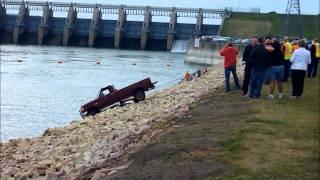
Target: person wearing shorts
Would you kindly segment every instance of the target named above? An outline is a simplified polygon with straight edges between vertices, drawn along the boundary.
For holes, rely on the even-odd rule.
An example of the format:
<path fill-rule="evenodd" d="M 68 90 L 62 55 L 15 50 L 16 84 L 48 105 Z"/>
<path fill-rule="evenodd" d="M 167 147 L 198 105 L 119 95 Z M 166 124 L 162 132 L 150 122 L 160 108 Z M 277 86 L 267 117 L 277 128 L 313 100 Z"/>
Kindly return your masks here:
<path fill-rule="evenodd" d="M 270 58 L 268 63 L 267 77 L 269 81 L 270 79 L 269 90 L 269 94 L 267 98 L 269 99 L 273 99 L 274 97 L 274 93 L 276 86 L 278 90 L 278 97 L 281 98 L 283 97 L 282 90 L 283 92 L 282 82 L 284 78 L 284 70 L 285 72 L 284 65 L 283 56 L 284 56 L 281 50 L 281 46 L 279 41 L 277 39 L 273 39 L 272 41 L 272 45 L 273 49 L 270 53 Z"/>

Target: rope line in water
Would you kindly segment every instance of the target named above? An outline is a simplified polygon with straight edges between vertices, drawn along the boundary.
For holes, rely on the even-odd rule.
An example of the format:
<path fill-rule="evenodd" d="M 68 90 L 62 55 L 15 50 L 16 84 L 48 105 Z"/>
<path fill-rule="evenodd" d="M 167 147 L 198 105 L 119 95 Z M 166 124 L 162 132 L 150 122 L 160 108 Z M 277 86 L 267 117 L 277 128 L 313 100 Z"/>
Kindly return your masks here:
<path fill-rule="evenodd" d="M 184 79 L 182 78 L 178 78 L 173 80 L 172 80 L 161 85 L 155 87 L 155 89 L 159 88 L 174 82 L 180 80 L 181 81 Z M 201 74 L 202 71 L 200 69 L 191 74 L 194 76 L 198 73 L 199 73 L 199 70 Z"/>
<path fill-rule="evenodd" d="M 155 87 L 155 89 L 159 88 L 174 82 L 179 80 L 183 80 L 180 78 L 176 78 L 178 79 L 175 79 L 160 85 Z"/>

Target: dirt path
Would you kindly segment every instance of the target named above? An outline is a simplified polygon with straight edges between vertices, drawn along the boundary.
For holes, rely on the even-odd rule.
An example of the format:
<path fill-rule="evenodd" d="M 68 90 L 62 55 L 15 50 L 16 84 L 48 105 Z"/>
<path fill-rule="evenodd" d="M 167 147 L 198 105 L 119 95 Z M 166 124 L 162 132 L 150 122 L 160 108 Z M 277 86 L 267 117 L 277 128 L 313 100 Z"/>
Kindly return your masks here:
<path fill-rule="evenodd" d="M 217 155 L 222 152 L 222 148 L 221 143 L 228 137 L 232 136 L 243 120 L 249 113 L 253 112 L 252 106 L 252 102 L 245 100 L 239 96 L 239 92 L 232 96 L 226 96 L 220 89 L 209 96 L 205 97 L 198 103 L 192 107 L 185 118 L 175 119 L 176 125 L 166 130 L 168 132 L 159 138 L 155 138 L 152 143 L 137 153 L 129 157 L 130 164 L 128 168 L 108 178 L 109 179 L 203 179 L 210 176 L 215 176 L 226 172 L 229 168 L 220 160 Z"/>

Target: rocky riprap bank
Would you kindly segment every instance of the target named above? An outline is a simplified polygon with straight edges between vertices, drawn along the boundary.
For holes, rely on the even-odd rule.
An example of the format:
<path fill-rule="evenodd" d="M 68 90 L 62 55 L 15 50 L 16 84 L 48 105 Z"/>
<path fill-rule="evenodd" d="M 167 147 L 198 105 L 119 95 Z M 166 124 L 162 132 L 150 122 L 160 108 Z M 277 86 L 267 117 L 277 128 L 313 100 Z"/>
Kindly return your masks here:
<path fill-rule="evenodd" d="M 98 179 L 102 179 L 107 176 L 117 173 L 120 170 L 127 167 L 130 163 L 127 158 L 129 154 L 136 152 L 147 144 L 151 138 L 162 133 L 160 129 L 153 129 L 154 126 L 162 122 L 173 121 L 174 117 L 183 117 L 188 110 L 190 105 L 222 85 L 224 81 L 223 74 L 223 67 L 219 66 L 214 66 L 205 74 L 197 78 L 190 82 L 183 82 L 167 89 L 157 92 L 148 96 L 145 101 L 137 104 L 129 104 L 123 107 L 118 107 L 107 110 L 93 117 L 88 117 L 79 121 L 74 121 L 65 127 L 53 128 L 48 128 L 41 137 L 27 139 L 17 139 L 1 144 L 1 158 L 0 163 L 1 175 L 1 179 Z"/>

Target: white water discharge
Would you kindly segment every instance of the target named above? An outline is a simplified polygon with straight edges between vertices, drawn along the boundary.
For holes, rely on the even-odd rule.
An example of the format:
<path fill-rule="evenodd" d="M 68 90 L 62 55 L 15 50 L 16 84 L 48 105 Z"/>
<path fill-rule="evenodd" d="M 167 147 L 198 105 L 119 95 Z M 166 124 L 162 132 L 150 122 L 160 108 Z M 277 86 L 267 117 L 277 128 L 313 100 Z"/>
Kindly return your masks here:
<path fill-rule="evenodd" d="M 172 47 L 171 52 L 176 53 L 185 53 L 187 52 L 187 48 L 188 46 L 189 40 L 175 40 Z"/>

